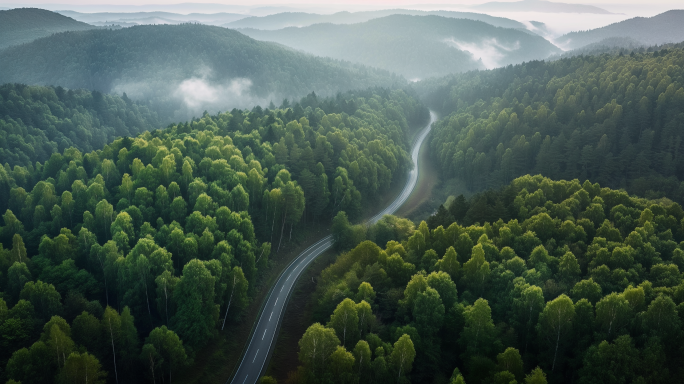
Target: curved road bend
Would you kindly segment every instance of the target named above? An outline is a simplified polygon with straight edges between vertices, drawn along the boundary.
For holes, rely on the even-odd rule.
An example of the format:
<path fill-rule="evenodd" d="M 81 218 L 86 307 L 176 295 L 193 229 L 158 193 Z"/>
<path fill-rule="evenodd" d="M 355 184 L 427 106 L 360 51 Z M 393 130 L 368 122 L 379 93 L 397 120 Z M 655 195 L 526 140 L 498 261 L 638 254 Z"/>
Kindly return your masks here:
<path fill-rule="evenodd" d="M 301 272 L 317 257 L 329 249 L 333 244 L 332 236 L 328 235 L 312 245 L 300 254 L 283 272 L 274 286 L 263 309 L 246 351 L 232 381 L 233 384 L 253 384 L 257 382 L 268 361 L 270 351 L 277 336 L 278 327 L 290 293 Z M 407 199 L 415 187 L 418 177 L 418 156 L 421 145 L 430 131 L 432 125 L 436 120 L 436 114 L 430 110 L 430 123 L 418 134 L 413 143 L 411 153 L 414 168 L 410 171 L 408 180 L 400 195 L 387 207 L 382 211 L 368 220 L 368 223 L 375 223 L 385 215 L 394 213 Z"/>

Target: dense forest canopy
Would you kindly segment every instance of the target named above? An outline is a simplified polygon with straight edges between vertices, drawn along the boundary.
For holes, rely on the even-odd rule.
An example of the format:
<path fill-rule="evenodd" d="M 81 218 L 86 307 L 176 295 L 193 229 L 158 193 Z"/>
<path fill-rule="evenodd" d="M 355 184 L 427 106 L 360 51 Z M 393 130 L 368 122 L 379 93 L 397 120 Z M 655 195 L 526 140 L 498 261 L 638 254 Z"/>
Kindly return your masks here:
<path fill-rule="evenodd" d="M 684 127 L 684 49 L 664 49 L 655 52 L 633 53 L 626 55 L 581 56 L 550 62 L 532 62 L 485 72 L 472 73 L 456 76 L 432 95 L 431 103 L 438 106 L 445 117 L 435 125 L 431 146 L 445 176 L 462 178 L 472 191 L 504 185 L 517 176 L 533 172 L 555 179 L 587 179 L 614 188 L 625 188 L 632 193 L 653 198 L 664 196 L 679 202 L 684 201 L 684 161 L 681 144 Z"/>
<path fill-rule="evenodd" d="M 0 50 L 4 49 L 11 46 L 30 42 L 36 39 L 49 36 L 55 33 L 67 31 L 81 31 L 97 28 L 93 26 L 56 13 L 41 9 L 33 8 L 17 8 L 8 10 L 0 10 Z"/>
<path fill-rule="evenodd" d="M 135 136 L 139 133 L 160 127 L 161 123 L 156 113 L 152 112 L 144 105 L 132 101 L 125 96 L 121 97 L 82 90 L 66 90 L 62 88 L 5 84 L 0 87 L 0 164 L 8 164 L 11 169 L 15 165 L 30 166 L 47 161 L 53 153 L 60 153 L 71 146 L 83 152 L 89 152 L 103 147 L 116 138 L 124 136 Z"/>
<path fill-rule="evenodd" d="M 299 236 L 305 223 L 327 222 L 342 209 L 357 217 L 411 167 L 407 139 L 411 127 L 425 123 L 429 113 L 414 97 L 400 90 L 371 89 L 322 100 L 313 93 L 294 105 L 233 111 L 201 118 L 130 137 L 118 138 L 98 150 L 85 153 L 73 147 L 52 154 L 46 162 L 33 165 L 0 168 L 3 225 L 0 229 L 0 337 L 0 381 L 12 380 L 30 383 L 72 382 L 86 367 L 97 380 L 165 380 L 192 363 L 193 358 L 226 323 L 238 319 L 251 298 L 254 286 L 269 264 L 269 258 Z"/>
<path fill-rule="evenodd" d="M 389 86 L 395 83 L 402 84 L 406 81 L 387 72 L 333 60 L 312 57 L 271 43 L 259 42 L 233 30 L 194 24 L 139 26 L 115 30 L 109 29 L 61 33 L 26 44 L 0 51 L 0 83 L 13 82 L 35 85 L 58 85 L 72 89 L 83 88 L 108 93 L 127 93 L 130 98 L 147 101 L 160 116 L 172 116 L 176 112 L 176 120 L 183 120 L 200 115 L 205 108 L 213 113 L 237 106 L 242 108 L 268 104 L 272 100 L 278 102 L 284 98 L 300 98 L 313 91 L 322 96 L 329 96 L 352 89 L 360 89 L 372 86 Z"/>
<path fill-rule="evenodd" d="M 299 340 L 301 366 L 289 376 L 305 383 L 356 381 L 362 383 L 426 382 L 449 383 L 651 383 L 682 382 L 684 374 L 680 361 L 683 346 L 684 282 L 681 271 L 684 266 L 684 212 L 679 204 L 648 201 L 586 181 L 553 181 L 540 175 L 518 177 L 503 189 L 474 196 L 469 202 L 462 196 L 419 225 L 389 215 L 369 229 L 348 225 L 342 212 L 335 218 L 334 233 L 338 246 L 347 247 L 362 242 L 322 272 L 317 283 L 315 322 Z"/>
<path fill-rule="evenodd" d="M 434 16 L 393 15 L 356 24 L 347 25 L 319 24 L 301 28 L 294 27 L 273 31 L 246 29 L 240 31 L 256 39 L 276 42 L 313 54 L 352 61 L 398 73 L 410 79 L 444 75 L 476 69 L 494 68 L 502 65 L 544 58 L 561 51 L 542 37 L 521 30 L 496 27 L 481 21 Z"/>

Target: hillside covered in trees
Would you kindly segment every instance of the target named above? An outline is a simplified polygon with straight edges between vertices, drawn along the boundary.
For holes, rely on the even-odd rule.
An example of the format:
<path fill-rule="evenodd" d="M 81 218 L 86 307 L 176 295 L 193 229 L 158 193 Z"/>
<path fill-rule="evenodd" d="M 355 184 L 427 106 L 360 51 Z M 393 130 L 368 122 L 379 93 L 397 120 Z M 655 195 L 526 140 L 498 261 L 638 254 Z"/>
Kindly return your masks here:
<path fill-rule="evenodd" d="M 4 224 L 0 229 L 0 381 L 31 383 L 74 382 L 86 369 L 95 382 L 165 382 L 192 363 L 197 353 L 229 322 L 237 320 L 249 302 L 256 282 L 268 267 L 270 257 L 297 240 L 306 224 L 327 222 L 342 209 L 359 218 L 362 208 L 370 207 L 410 166 L 407 138 L 410 128 L 424 124 L 429 113 L 414 97 L 400 90 L 373 89 L 321 100 L 313 93 L 292 106 L 233 111 L 196 119 L 132 137 L 119 138 L 97 150 L 85 153 L 73 147 L 52 154 L 46 162 L 28 166 L 0 167 L 0 201 Z"/>
<path fill-rule="evenodd" d="M 97 28 L 91 25 L 54 12 L 35 8 L 16 8 L 8 10 L 0 10 L 0 50 L 4 49 L 11 46 L 30 42 L 36 39 L 52 35 L 52 34 L 67 31 L 81 31 Z"/>
<path fill-rule="evenodd" d="M 393 15 L 361 23 L 348 25 L 319 24 L 301 28 L 293 27 L 275 31 L 244 29 L 239 30 L 255 39 L 275 42 L 317 55 L 347 60 L 399 73 L 409 79 L 439 76 L 476 69 L 494 68 L 503 65 L 544 58 L 561 51 L 542 37 L 520 30 L 495 27 L 482 21 L 435 16 Z"/>
<path fill-rule="evenodd" d="M 316 292 L 315 322 L 298 341 L 300 366 L 289 375 L 294 382 L 426 383 L 653 383 L 682 382 L 684 374 L 680 361 L 683 346 L 684 282 L 680 271 L 684 268 L 683 227 L 684 211 L 676 202 L 657 203 L 585 181 L 553 181 L 543 176 L 522 176 L 500 190 L 478 194 L 468 201 L 462 196 L 419 225 L 388 215 L 372 228 L 348 225 L 343 213 L 337 215 L 333 229 L 338 247 L 358 246 L 342 255 L 319 275 Z"/>
<path fill-rule="evenodd" d="M 156 113 L 151 112 L 146 106 L 132 101 L 125 96 L 121 97 L 103 94 L 97 91 L 90 92 L 82 90 L 73 91 L 61 88 L 5 84 L 0 87 L 0 164 L 27 166 L 33 166 L 37 162 L 45 163 L 53 153 L 59 153 L 72 146 L 85 153 L 101 148 L 106 144 L 121 136 L 137 136 L 139 133 L 160 127 L 161 123 Z"/>
<path fill-rule="evenodd" d="M 332 60 L 312 57 L 271 43 L 259 42 L 235 31 L 223 28 L 193 24 L 139 26 L 115 30 L 97 30 L 61 33 L 26 44 L 0 51 L 0 83 L 14 82 L 35 85 L 58 85 L 72 89 L 81 88 L 119 94 L 125 92 L 133 99 L 146 101 L 162 116 L 176 116 L 177 121 L 200 115 L 204 109 L 214 113 L 235 107 L 248 108 L 287 98 L 301 98 L 313 91 L 322 96 L 330 96 L 346 90 L 405 83 L 403 79 L 383 71 Z"/>
<path fill-rule="evenodd" d="M 646 46 L 663 44 L 668 43 L 678 43 L 684 41 L 684 10 L 671 10 L 652 17 L 637 17 L 592 30 L 572 32 L 555 39 L 555 42 L 566 49 L 577 49 L 610 38 L 625 38 L 632 39 Z"/>
<path fill-rule="evenodd" d="M 473 191 L 505 185 L 516 177 L 529 173 L 539 173 L 553 179 L 587 179 L 612 188 L 626 188 L 628 192 L 650 198 L 667 197 L 680 203 L 684 201 L 684 161 L 681 144 L 684 127 L 684 50 L 678 48 L 622 55 L 581 56 L 549 62 L 531 62 L 490 71 L 470 73 L 453 77 L 448 83 L 432 94 L 430 102 L 439 108 L 445 117 L 434 126 L 431 147 L 445 177 L 459 177 Z"/>
<path fill-rule="evenodd" d="M 418 16 L 435 15 L 450 18 L 482 21 L 493 26 L 505 28 L 526 29 L 524 24 L 514 20 L 480 13 L 445 11 L 426 11 L 403 9 L 388 9 L 384 10 L 352 12 L 343 11 L 332 14 L 319 14 L 299 12 L 284 12 L 271 15 L 246 17 L 223 25 L 229 28 L 250 28 L 264 30 L 273 30 L 291 27 L 304 27 L 316 24 L 326 23 L 335 24 L 352 24 L 365 22 L 374 19 L 394 15 L 409 15 Z"/>

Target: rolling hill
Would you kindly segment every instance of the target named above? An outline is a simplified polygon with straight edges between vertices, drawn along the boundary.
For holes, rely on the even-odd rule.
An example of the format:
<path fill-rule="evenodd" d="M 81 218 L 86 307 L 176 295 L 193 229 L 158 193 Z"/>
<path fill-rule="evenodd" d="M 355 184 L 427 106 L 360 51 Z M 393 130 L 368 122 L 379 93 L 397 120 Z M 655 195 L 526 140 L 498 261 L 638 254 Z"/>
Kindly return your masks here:
<path fill-rule="evenodd" d="M 648 18 L 638 17 L 616 23 L 600 28 L 587 31 L 571 32 L 555 40 L 557 44 L 567 49 L 577 49 L 610 38 L 628 38 L 636 41 L 644 45 L 654 45 L 668 43 L 675 43 L 684 41 L 684 10 L 673 10 Z"/>
<path fill-rule="evenodd" d="M 609 11 L 592 5 L 563 3 L 540 0 L 522 0 L 524 1 L 504 2 L 490 2 L 469 7 L 472 9 L 485 12 L 531 12 L 554 13 L 578 13 L 601 14 L 612 14 Z"/>
<path fill-rule="evenodd" d="M 459 19 L 466 19 L 482 21 L 495 26 L 506 28 L 525 29 L 525 25 L 517 21 L 505 18 L 491 16 L 479 13 L 446 11 L 424 11 L 400 9 L 383 10 L 362 12 L 339 12 L 329 15 L 299 12 L 287 12 L 259 17 L 248 17 L 223 25 L 229 28 L 249 28 L 265 30 L 275 30 L 290 27 L 302 27 L 320 23 L 347 24 L 361 23 L 374 19 L 396 14 L 418 16 L 434 15 Z"/>
<path fill-rule="evenodd" d="M 196 13 L 184 14 L 168 12 L 106 12 L 84 13 L 72 11 L 57 11 L 61 14 L 83 22 L 95 25 L 108 25 L 117 24 L 123 26 L 132 25 L 157 24 L 177 24 L 191 22 L 200 23 L 210 25 L 220 25 L 244 18 L 245 15 L 233 13 Z"/>
<path fill-rule="evenodd" d="M 286 97 L 301 97 L 313 91 L 322 95 L 331 95 L 341 91 L 370 86 L 387 86 L 404 80 L 387 72 L 333 60 L 316 58 L 271 43 L 259 42 L 231 29 L 193 24 L 177 25 L 139 26 L 117 30 L 99 30 L 61 33 L 0 52 L 0 83 L 13 82 L 35 85 L 58 85 L 70 88 L 82 88 L 120 94 L 125 91 L 132 99 L 150 100 L 161 116 L 168 116 L 171 111 L 185 110 L 184 117 L 205 110 L 224 110 L 235 107 L 250 107 L 258 103 L 278 102 Z"/>
<path fill-rule="evenodd" d="M 499 28 L 480 21 L 430 16 L 393 15 L 361 23 L 348 25 L 318 24 L 302 28 L 292 27 L 274 31 L 267 31 L 252 29 L 239 30 L 255 39 L 275 42 L 316 55 L 348 60 L 398 73 L 410 79 L 438 76 L 475 69 L 492 68 L 508 64 L 544 58 L 560 50 L 544 39 L 520 30 Z"/>
<path fill-rule="evenodd" d="M 39 38 L 49 36 L 55 33 L 67 31 L 80 31 L 96 28 L 93 26 L 59 14 L 45 10 L 33 8 L 17 8 L 15 9 L 0 11 L 0 50 L 4 49 L 11 46 L 29 42 Z"/>

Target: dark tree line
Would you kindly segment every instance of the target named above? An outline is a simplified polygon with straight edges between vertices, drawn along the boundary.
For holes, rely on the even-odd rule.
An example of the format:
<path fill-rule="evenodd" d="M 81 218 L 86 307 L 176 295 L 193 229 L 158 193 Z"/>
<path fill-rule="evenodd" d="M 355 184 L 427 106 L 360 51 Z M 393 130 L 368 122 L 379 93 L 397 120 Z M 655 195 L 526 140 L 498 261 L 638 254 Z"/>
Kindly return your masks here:
<path fill-rule="evenodd" d="M 539 173 L 553 179 L 587 179 L 615 188 L 625 188 L 631 193 L 652 198 L 665 196 L 681 203 L 684 199 L 684 191 L 680 184 L 684 177 L 684 158 L 681 145 L 684 122 L 684 49 L 674 48 L 632 53 L 628 55 L 580 56 L 549 62 L 531 62 L 490 71 L 456 76 L 432 95 L 432 101 L 446 117 L 436 124 L 430 144 L 445 176 L 461 178 L 474 191 L 505 185 L 518 176 L 530 173 Z"/>
<path fill-rule="evenodd" d="M 0 163 L 13 167 L 17 165 L 26 167 L 45 162 L 54 152 L 62 152 L 68 148 L 74 147 L 81 151 L 86 152 L 101 148 L 119 136 L 133 136 L 160 126 L 160 119 L 144 105 L 130 100 L 125 94 L 120 97 L 82 90 L 67 90 L 61 87 L 50 87 L 28 86 L 17 84 L 5 84 L 0 87 Z"/>

